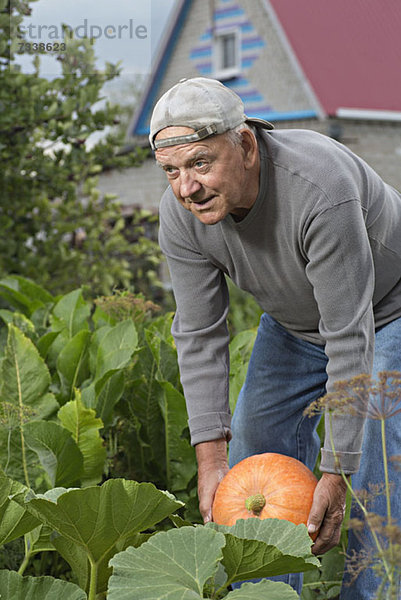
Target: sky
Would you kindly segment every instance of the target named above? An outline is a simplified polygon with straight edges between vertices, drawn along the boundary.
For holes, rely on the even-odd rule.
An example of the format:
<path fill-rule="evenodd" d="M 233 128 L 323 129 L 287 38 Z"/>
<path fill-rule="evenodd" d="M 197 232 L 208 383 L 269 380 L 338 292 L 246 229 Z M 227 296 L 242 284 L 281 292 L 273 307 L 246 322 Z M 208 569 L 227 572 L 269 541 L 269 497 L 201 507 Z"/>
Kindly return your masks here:
<path fill-rule="evenodd" d="M 46 54 L 41 56 L 41 74 L 46 77 L 53 77 L 59 74 L 59 64 L 51 54 L 63 40 L 62 25 L 66 24 L 72 29 L 75 38 L 88 37 L 95 38 L 94 48 L 99 68 L 107 61 L 113 63 L 121 62 L 124 76 L 148 75 L 151 70 L 151 59 L 154 54 L 164 30 L 169 16 L 177 0 L 67 0 L 40 0 L 31 3 L 32 14 L 24 19 L 22 25 L 25 35 L 26 42 L 37 48 L 36 44 L 45 44 Z M 32 60 L 27 54 L 18 60 L 25 72 L 33 71 Z"/>

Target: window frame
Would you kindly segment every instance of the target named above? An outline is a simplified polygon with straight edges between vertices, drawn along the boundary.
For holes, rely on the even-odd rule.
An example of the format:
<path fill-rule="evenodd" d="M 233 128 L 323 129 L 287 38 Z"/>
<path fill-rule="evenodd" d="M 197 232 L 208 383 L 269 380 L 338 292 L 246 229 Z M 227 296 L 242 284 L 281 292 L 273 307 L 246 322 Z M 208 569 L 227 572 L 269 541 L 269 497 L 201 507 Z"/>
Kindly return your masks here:
<path fill-rule="evenodd" d="M 230 79 L 239 75 L 241 71 L 241 39 L 240 35 L 241 33 L 240 28 L 236 27 L 226 28 L 215 31 L 213 43 L 213 73 L 215 78 L 221 80 Z M 234 65 L 229 67 L 225 67 L 222 65 L 223 59 L 223 47 L 222 38 L 226 37 L 234 34 L 235 38 L 235 56 Z"/>

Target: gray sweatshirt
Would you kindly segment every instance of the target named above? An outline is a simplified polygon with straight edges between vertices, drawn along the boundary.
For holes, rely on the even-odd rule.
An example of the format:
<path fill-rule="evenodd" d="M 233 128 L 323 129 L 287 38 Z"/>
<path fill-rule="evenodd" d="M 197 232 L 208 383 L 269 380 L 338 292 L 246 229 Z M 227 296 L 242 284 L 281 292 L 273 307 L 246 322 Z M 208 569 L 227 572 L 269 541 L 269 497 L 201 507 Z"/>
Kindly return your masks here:
<path fill-rule="evenodd" d="M 327 390 L 332 391 L 334 382 L 371 372 L 374 349 L 374 330 L 401 315 L 401 194 L 388 185 L 361 159 L 344 146 L 325 136 L 306 130 L 274 130 L 258 136 L 261 164 L 259 194 L 251 210 L 242 221 L 237 222 L 229 215 L 216 225 L 205 225 L 180 205 L 169 187 L 161 200 L 159 242 L 168 262 L 177 308 L 172 331 L 177 345 L 181 378 L 186 398 L 192 444 L 230 436 L 230 413 L 228 401 L 229 370 L 228 335 L 226 323 L 229 300 L 224 274 L 228 276 L 241 288 L 251 293 L 262 308 L 296 337 L 324 346 L 327 357 Z M 333 429 L 334 443 L 345 471 L 350 474 L 359 468 L 364 419 L 345 416 L 334 418 Z M 321 463 L 321 471 L 336 472 L 330 441 L 326 434 Z"/>

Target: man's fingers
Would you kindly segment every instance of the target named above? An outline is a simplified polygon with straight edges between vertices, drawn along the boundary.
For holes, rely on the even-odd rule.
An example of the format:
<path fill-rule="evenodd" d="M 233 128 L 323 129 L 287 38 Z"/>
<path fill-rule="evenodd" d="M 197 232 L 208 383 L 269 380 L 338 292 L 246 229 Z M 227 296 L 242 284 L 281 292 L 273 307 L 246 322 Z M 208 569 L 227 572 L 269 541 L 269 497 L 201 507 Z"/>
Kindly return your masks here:
<path fill-rule="evenodd" d="M 346 488 L 344 483 L 341 478 L 335 475 L 324 474 L 317 486 L 315 491 L 312 505 L 308 520 L 308 532 L 312 535 L 318 532 L 315 542 L 312 548 L 313 554 L 323 554 L 339 543 L 341 532 L 341 528 L 345 512 L 345 504 Z"/>
<path fill-rule="evenodd" d="M 319 495 L 315 494 L 313 502 L 307 524 L 308 532 L 311 536 L 320 530 L 327 508 L 327 502 L 322 501 Z"/>
<path fill-rule="evenodd" d="M 319 530 L 319 533 L 312 548 L 312 552 L 315 554 L 323 554 L 338 544 L 340 539 L 341 531 L 341 527 L 343 519 L 343 512 L 338 512 L 326 516 Z"/>

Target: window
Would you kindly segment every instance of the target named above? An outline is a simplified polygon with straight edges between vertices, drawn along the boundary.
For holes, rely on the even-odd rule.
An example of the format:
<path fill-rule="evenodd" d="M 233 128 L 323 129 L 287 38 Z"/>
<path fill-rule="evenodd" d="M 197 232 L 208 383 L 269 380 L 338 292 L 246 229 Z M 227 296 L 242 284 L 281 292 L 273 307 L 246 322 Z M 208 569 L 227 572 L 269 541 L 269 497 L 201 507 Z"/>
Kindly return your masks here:
<path fill-rule="evenodd" d="M 240 33 L 238 29 L 226 30 L 222 32 L 216 32 L 214 40 L 214 76 L 218 79 L 222 80 L 234 77 L 240 74 Z"/>

